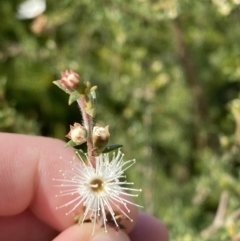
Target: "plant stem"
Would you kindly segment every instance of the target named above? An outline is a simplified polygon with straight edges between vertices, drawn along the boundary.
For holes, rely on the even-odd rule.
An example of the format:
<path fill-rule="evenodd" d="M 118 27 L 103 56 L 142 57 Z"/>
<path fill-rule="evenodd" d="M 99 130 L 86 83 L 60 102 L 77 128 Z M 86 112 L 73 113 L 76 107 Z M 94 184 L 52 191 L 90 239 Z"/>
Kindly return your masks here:
<path fill-rule="evenodd" d="M 77 102 L 80 108 L 82 115 L 83 121 L 83 125 L 86 129 L 88 134 L 87 139 L 87 153 L 89 161 L 94 168 L 96 167 L 96 162 L 94 152 L 92 137 L 92 133 L 93 125 L 92 116 L 91 116 L 87 113 L 85 109 L 86 107 L 86 97 L 82 97 L 77 100 Z"/>
<path fill-rule="evenodd" d="M 195 141 L 199 149 L 205 148 L 208 144 L 208 138 L 206 134 L 202 132 L 202 128 L 208 120 L 208 109 L 205 96 L 204 97 L 204 92 L 197 75 L 191 56 L 189 55 L 186 43 L 184 41 L 184 34 L 182 30 L 181 21 L 182 23 L 180 16 L 172 21 L 173 32 L 175 41 L 177 55 L 179 59 L 182 68 L 185 74 L 186 81 L 189 86 L 192 93 L 193 98 L 194 110 L 195 114 L 194 115 L 194 123 L 195 132 L 199 134 L 194 136 Z"/>

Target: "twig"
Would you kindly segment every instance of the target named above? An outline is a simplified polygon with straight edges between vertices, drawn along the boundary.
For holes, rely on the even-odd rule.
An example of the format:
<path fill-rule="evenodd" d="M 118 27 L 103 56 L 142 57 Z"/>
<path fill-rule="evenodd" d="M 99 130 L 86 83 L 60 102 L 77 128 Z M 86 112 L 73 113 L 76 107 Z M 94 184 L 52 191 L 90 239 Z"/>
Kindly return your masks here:
<path fill-rule="evenodd" d="M 225 191 L 223 191 L 220 198 L 217 211 L 214 219 L 212 224 L 201 232 L 201 236 L 205 238 L 207 238 L 211 236 L 211 234 L 212 234 L 223 225 L 224 221 L 224 217 L 226 212 L 229 196 L 229 194 Z"/>
<path fill-rule="evenodd" d="M 92 117 L 88 114 L 87 114 L 85 109 L 86 107 L 86 105 L 85 98 L 81 98 L 77 100 L 77 102 L 80 108 L 82 115 L 84 127 L 86 128 L 88 132 L 87 143 L 87 147 L 88 157 L 91 164 L 95 167 L 95 155 L 93 155 L 93 150 L 94 150 L 93 146 L 92 135 Z"/>
<path fill-rule="evenodd" d="M 193 61 L 188 53 L 186 43 L 185 45 L 184 40 L 183 33 L 181 27 L 181 20 L 179 17 L 172 20 L 172 25 L 175 43 L 176 45 L 176 51 L 182 68 L 185 74 L 186 80 L 193 95 L 194 101 L 194 106 L 196 114 L 196 119 L 194 124 L 195 124 L 196 129 L 199 129 L 201 122 L 206 120 L 208 115 L 207 107 L 202 87 L 199 83 L 200 82 L 198 78 L 196 76 L 196 72 L 194 66 Z M 198 138 L 196 135 L 196 142 L 199 148 L 203 148 L 206 144 L 206 140 L 200 136 Z"/>
<path fill-rule="evenodd" d="M 233 222 L 240 217 L 240 209 L 238 209 L 236 210 L 229 215 L 227 219 L 227 222 Z"/>
<path fill-rule="evenodd" d="M 231 238 L 231 241 L 240 241 L 240 233 L 239 233 L 235 235 Z"/>

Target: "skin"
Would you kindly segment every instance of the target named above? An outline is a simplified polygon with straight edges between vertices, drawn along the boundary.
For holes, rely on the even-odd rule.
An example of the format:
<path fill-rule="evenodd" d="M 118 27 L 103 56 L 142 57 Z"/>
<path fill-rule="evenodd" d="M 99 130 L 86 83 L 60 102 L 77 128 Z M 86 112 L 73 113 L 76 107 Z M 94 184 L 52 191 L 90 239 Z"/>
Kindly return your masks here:
<path fill-rule="evenodd" d="M 70 148 L 64 148 L 65 144 L 61 141 L 49 138 L 12 134 L 0 133 L 0 174 L 1 178 L 0 185 L 0 241 L 4 240 L 13 241 L 17 240 L 34 241 L 47 241 L 51 240 L 58 241 L 83 241 L 87 240 L 98 241 L 102 240 L 107 241 L 113 240 L 118 241 L 168 241 L 168 236 L 167 231 L 164 225 L 154 217 L 142 212 L 138 212 L 136 207 L 129 205 L 131 216 L 135 222 L 125 222 L 126 230 L 127 234 L 122 231 L 117 232 L 112 228 L 108 228 L 108 232 L 104 233 L 100 227 L 96 228 L 94 235 L 92 235 L 92 223 L 87 223 L 80 225 L 74 225 L 73 220 L 74 215 L 65 215 L 67 210 L 63 208 L 56 210 L 56 208 L 69 201 L 71 197 L 54 197 L 59 193 L 59 189 L 54 184 L 53 177 L 59 177 L 59 169 L 64 170 L 69 167 L 68 161 L 72 159 L 73 153 Z"/>

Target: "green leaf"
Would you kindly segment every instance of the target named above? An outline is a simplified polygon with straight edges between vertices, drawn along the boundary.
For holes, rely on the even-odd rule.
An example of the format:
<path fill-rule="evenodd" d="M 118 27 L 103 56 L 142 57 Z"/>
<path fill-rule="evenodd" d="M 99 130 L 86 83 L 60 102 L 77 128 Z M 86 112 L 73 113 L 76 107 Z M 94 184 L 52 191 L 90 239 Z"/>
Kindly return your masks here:
<path fill-rule="evenodd" d="M 73 147 L 78 145 L 74 142 L 75 141 L 70 140 L 70 141 L 66 143 L 65 147 Z"/>
<path fill-rule="evenodd" d="M 90 92 L 95 92 L 95 91 L 97 88 L 97 86 L 92 86 L 90 90 Z"/>
<path fill-rule="evenodd" d="M 92 88 L 90 93 L 92 105 L 95 107 L 96 107 L 96 92 L 95 90 L 96 88 L 97 90 L 97 86 L 96 86 L 92 87 Z M 95 89 L 94 87 L 95 87 L 96 87 Z"/>
<path fill-rule="evenodd" d="M 91 98 L 86 98 L 86 105 L 85 110 L 87 113 L 88 114 L 93 117 L 94 117 L 95 111 L 95 109 L 92 102 Z"/>
<path fill-rule="evenodd" d="M 122 147 L 124 145 L 117 144 L 113 144 L 115 145 L 109 145 L 101 152 L 103 153 L 107 153 Z"/>
<path fill-rule="evenodd" d="M 53 85 L 54 84 L 66 93 L 69 94 L 71 94 L 71 92 L 67 89 L 62 86 L 58 81 L 53 81 Z"/>
<path fill-rule="evenodd" d="M 88 160 L 85 153 L 80 149 L 75 149 L 75 151 L 74 151 L 78 158 L 81 159 L 86 163 L 88 162 Z"/>
<path fill-rule="evenodd" d="M 68 103 L 70 105 L 75 101 L 81 97 L 82 95 L 77 92 L 78 91 L 74 91 L 70 93 L 70 95 Z"/>
<path fill-rule="evenodd" d="M 85 109 L 88 115 L 91 115 L 89 116 L 94 117 L 95 113 L 95 112 L 94 108 L 90 108 L 88 109 L 89 108 Z"/>

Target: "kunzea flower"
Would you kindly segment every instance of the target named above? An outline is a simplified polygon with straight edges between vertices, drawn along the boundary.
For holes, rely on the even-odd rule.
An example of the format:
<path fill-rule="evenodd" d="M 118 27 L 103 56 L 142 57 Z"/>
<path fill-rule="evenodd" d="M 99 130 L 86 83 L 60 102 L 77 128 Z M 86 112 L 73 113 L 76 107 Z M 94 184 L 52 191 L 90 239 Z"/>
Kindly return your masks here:
<path fill-rule="evenodd" d="M 67 188 L 62 190 L 58 196 L 64 196 L 68 195 L 74 198 L 58 208 L 68 207 L 72 204 L 72 208 L 65 214 L 67 215 L 75 211 L 79 210 L 79 207 L 82 207 L 83 212 L 79 221 L 80 225 L 86 221 L 89 220 L 93 223 L 93 233 L 97 224 L 101 225 L 107 233 L 107 224 L 115 224 L 116 228 L 122 227 L 121 226 L 116 217 L 120 215 L 130 221 L 134 221 L 126 214 L 130 212 L 128 205 L 140 206 L 128 200 L 125 196 L 138 196 L 138 194 L 133 194 L 141 191 L 141 189 L 135 189 L 130 187 L 133 183 L 127 181 L 124 172 L 134 164 L 135 160 L 123 161 L 124 154 L 119 150 L 117 154 L 114 153 L 112 159 L 110 160 L 109 154 L 102 154 L 96 157 L 96 164 L 95 169 L 88 160 L 85 163 L 82 159 L 72 162 L 72 166 L 71 171 L 67 171 L 63 173 L 64 179 L 53 179 L 63 183 L 58 186 Z M 70 174 L 71 178 L 67 178 Z"/>

